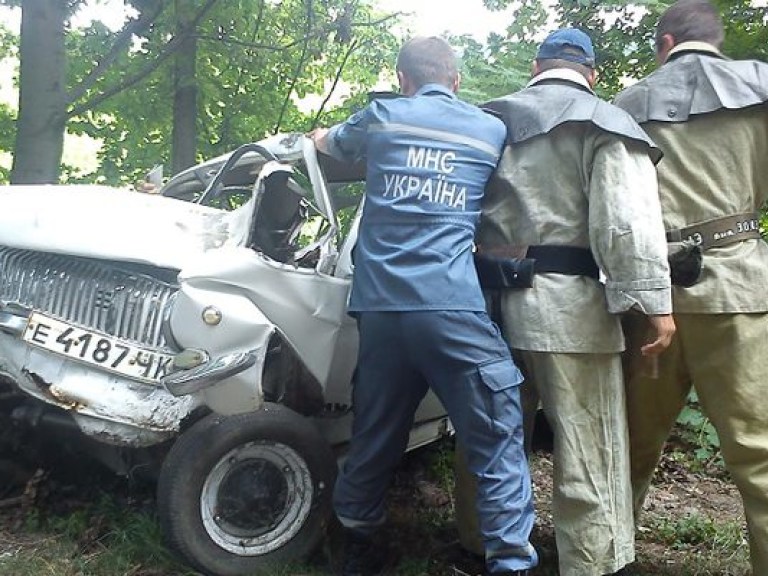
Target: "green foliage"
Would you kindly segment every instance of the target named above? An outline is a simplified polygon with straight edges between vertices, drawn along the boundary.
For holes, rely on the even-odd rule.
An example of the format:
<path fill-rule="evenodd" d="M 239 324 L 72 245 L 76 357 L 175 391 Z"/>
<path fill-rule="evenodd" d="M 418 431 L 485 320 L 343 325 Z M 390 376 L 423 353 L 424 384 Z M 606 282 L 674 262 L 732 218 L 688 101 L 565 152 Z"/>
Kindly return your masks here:
<path fill-rule="evenodd" d="M 427 451 L 427 469 L 430 477 L 434 479 L 439 487 L 443 489 L 446 493 L 452 493 L 454 482 L 454 468 L 455 448 L 453 439 L 447 439 L 438 443 L 429 451 Z"/>
<path fill-rule="evenodd" d="M 35 508 L 26 515 L 24 530 L 31 535 L 55 535 L 55 538 L 46 537 L 48 543 L 32 554 L 22 553 L 0 559 L 0 573 L 21 576 L 36 576 L 47 574 L 58 576 L 122 575 L 143 573 L 144 569 L 172 576 L 190 576 L 194 573 L 185 568 L 175 560 L 164 546 L 159 526 L 152 514 L 133 510 L 126 512 L 126 504 L 107 494 L 103 494 L 97 499 L 81 508 L 61 515 L 50 515 Z"/>
<path fill-rule="evenodd" d="M 532 44 L 524 42 L 504 42 L 500 36 L 494 36 L 488 39 L 495 43 L 493 56 L 489 56 L 490 52 L 489 48 L 468 37 L 456 38 L 454 43 L 462 48 L 462 78 L 461 97 L 469 102 L 478 103 L 521 89 L 530 79 L 530 63 L 536 51 Z"/>
<path fill-rule="evenodd" d="M 703 546 L 720 551 L 728 551 L 732 554 L 744 545 L 744 530 L 741 522 L 730 522 L 722 523 L 698 514 L 694 513 L 683 516 L 660 517 L 656 519 L 649 527 L 653 532 L 654 539 L 662 542 L 675 549 Z"/>
<path fill-rule="evenodd" d="M 309 4 L 302 0 L 217 0 L 196 27 L 197 49 L 196 83 L 197 99 L 198 159 L 209 158 L 276 131 L 306 130 L 335 122 L 364 105 L 368 88 L 382 80 L 382 73 L 391 72 L 399 41 L 390 31 L 394 20 L 376 9 L 376 0 L 329 0 Z M 163 8 L 149 26 L 140 27 L 119 50 L 121 35 L 97 21 L 84 28 L 70 28 L 67 33 L 68 85 L 71 100 L 68 131 L 103 140 L 100 171 L 83 178 L 111 184 L 134 183 L 150 167 L 161 161 L 169 167 L 173 96 L 173 50 L 177 43 L 177 18 L 171 0 L 125 0 L 140 11 Z M 514 9 L 504 34 L 492 33 L 482 42 L 468 36 L 451 39 L 462 52 L 463 98 L 478 103 L 522 88 L 528 80 L 538 41 L 553 27 L 572 25 L 583 27 L 594 39 L 600 73 L 597 92 L 609 99 L 631 79 L 645 75 L 656 67 L 653 51 L 654 25 L 671 0 L 601 0 L 560 0 L 554 3 L 541 0 L 484 0 L 490 10 Z M 731 56 L 768 59 L 768 8 L 754 8 L 749 0 L 715 0 L 724 15 L 727 36 L 724 51 Z M 0 108 L 0 150 L 12 150 L 13 113 Z M 16 53 L 19 38 L 0 28 L 0 56 Z M 200 11 L 210 0 L 189 0 Z M 16 0 L 0 0 L 1 6 L 19 6 Z M 320 97 L 312 107 L 307 106 L 307 96 Z M 65 178 L 72 182 L 78 179 L 65 169 Z M 84 2 L 80 0 L 69 3 L 74 11 Z M 338 106 L 342 86 L 345 92 Z"/>
<path fill-rule="evenodd" d="M 724 52 L 732 58 L 748 58 L 768 61 L 768 8 L 754 8 L 750 0 L 714 0 L 721 12 L 726 30 L 726 37 L 723 48 Z"/>
<path fill-rule="evenodd" d="M 476 43 L 465 51 L 466 94 L 474 101 L 482 101 L 520 88 L 528 79 L 531 61 L 535 55 L 536 47 L 546 33 L 557 27 L 574 26 L 584 29 L 591 37 L 595 46 L 599 75 L 596 90 L 600 96 L 610 99 L 630 81 L 646 75 L 656 68 L 654 49 L 655 26 L 664 10 L 672 4 L 674 0 L 638 0 L 631 2 L 616 0 L 560 0 L 546 3 L 539 0 L 525 0 L 514 4 L 509 0 L 484 0 L 489 9 L 500 10 L 515 5 L 511 22 L 504 35 L 491 34 L 483 45 Z M 723 16 L 726 33 L 724 52 L 733 58 L 754 58 L 768 60 L 768 8 L 753 8 L 749 0 L 715 0 Z"/>
<path fill-rule="evenodd" d="M 656 66 L 654 49 L 655 27 L 661 14 L 672 4 L 674 0 L 640 0 L 632 2 L 608 1 L 575 2 L 567 0 L 560 0 L 556 5 L 560 24 L 583 27 L 591 36 L 595 44 L 600 74 L 600 84 L 598 91 L 602 96 L 610 98 L 622 88 L 629 79 L 640 78 L 651 72 Z M 723 51 L 733 58 L 767 58 L 766 43 L 768 31 L 768 8 L 752 8 L 750 0 L 714 0 L 723 15 L 726 38 Z"/>
<path fill-rule="evenodd" d="M 370 0 L 327 0 L 323 2 L 251 0 L 189 0 L 203 16 L 195 29 L 197 41 L 196 83 L 197 95 L 198 159 L 209 158 L 277 131 L 303 131 L 341 116 L 326 113 L 338 100 L 310 109 L 301 102 L 308 96 L 348 90 L 351 105 L 362 103 L 366 91 L 392 63 L 398 42 L 390 32 L 391 18 L 373 8 Z M 138 17 L 125 23 L 133 34 L 111 30 L 99 21 L 67 31 L 69 114 L 68 130 L 75 134 L 86 134 L 103 142 L 100 171 L 90 179 L 115 185 L 136 181 L 150 167 L 159 162 L 169 165 L 172 128 L 173 84 L 173 49 L 178 45 L 177 18 L 171 1 L 146 2 L 135 0 L 130 3 L 143 10 L 163 8 L 148 26 L 137 26 Z M 0 35 L 0 54 L 18 44 L 18 37 Z M 0 113 L 0 149 L 2 145 L 2 117 Z M 213 1 L 213 7 L 205 13 L 201 11 Z"/>
<path fill-rule="evenodd" d="M 15 119 L 16 115 L 14 111 L 4 104 L 0 103 L 0 152 L 4 152 L 11 153 L 13 149 L 15 129 Z M 10 175 L 10 170 L 0 166 L 0 183 L 9 181 Z"/>
<path fill-rule="evenodd" d="M 483 44 L 467 36 L 452 39 L 462 54 L 462 95 L 467 101 L 478 103 L 521 89 L 530 79 L 531 64 L 537 50 L 537 37 L 547 22 L 547 11 L 540 0 L 524 0 L 518 4 L 504 35 L 491 33 Z M 486 0 L 486 6 L 492 9 L 506 9 L 509 3 L 504 1 L 490 2 Z"/>
<path fill-rule="evenodd" d="M 10 154 L 13 152 L 15 137 L 15 131 L 16 111 L 4 103 L 0 103 L 0 153 L 5 153 Z M 18 51 L 15 43 L 16 37 L 8 28 L 0 24 L 0 60 L 16 57 Z M 0 167 L 0 183 L 5 183 L 9 181 L 11 171 L 7 168 Z M 10 83 L 13 78 L 6 78 L 5 82 Z"/>
<path fill-rule="evenodd" d="M 298 102 L 308 94 L 323 94 L 329 89 L 328 82 L 337 75 L 355 91 L 363 91 L 376 80 L 376 74 L 389 63 L 387 48 L 394 48 L 394 40 L 365 3 L 336 0 L 314 4 L 311 14 L 306 12 L 307 3 L 297 0 L 278 3 L 251 0 L 220 0 L 211 14 L 198 28 L 198 159 L 209 158 L 277 131 L 308 130 L 313 123 L 312 116 L 299 109 Z M 105 137 L 103 156 L 105 178 L 109 181 L 129 173 L 133 179 L 160 159 L 169 159 L 172 80 L 169 61 L 150 76 L 141 90 L 151 101 L 136 99 L 136 92 L 126 92 L 112 99 L 100 111 L 110 120 L 102 126 L 91 124 L 92 135 Z M 164 14 L 144 41 L 142 53 L 132 56 L 130 66 L 142 66 L 141 60 L 160 53 L 173 22 L 173 14 Z M 345 15 L 346 8 L 354 13 Z"/>
<path fill-rule="evenodd" d="M 349 235 L 357 210 L 361 198 L 364 193 L 364 183 L 360 182 L 351 182 L 353 183 L 344 184 L 333 190 L 332 193 L 335 205 L 339 208 L 336 214 L 338 221 L 340 238 L 345 238 Z"/>
<path fill-rule="evenodd" d="M 705 468 L 712 464 L 716 464 L 720 469 L 724 467 L 720 450 L 720 441 L 714 426 L 708 418 L 704 415 L 698 402 L 698 398 L 695 392 L 692 392 L 685 407 L 681 412 L 677 421 L 682 438 L 695 447 L 693 454 L 694 460 L 700 467 Z"/>

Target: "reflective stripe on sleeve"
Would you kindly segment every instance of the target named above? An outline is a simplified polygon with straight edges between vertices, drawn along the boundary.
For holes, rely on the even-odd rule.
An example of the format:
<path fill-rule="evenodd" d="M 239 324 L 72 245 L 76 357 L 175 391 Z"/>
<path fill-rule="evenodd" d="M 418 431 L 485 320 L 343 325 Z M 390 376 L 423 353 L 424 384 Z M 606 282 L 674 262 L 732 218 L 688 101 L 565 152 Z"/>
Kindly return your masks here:
<path fill-rule="evenodd" d="M 398 123 L 377 123 L 369 126 L 369 132 L 398 132 L 426 138 L 428 139 L 459 144 L 466 145 L 488 154 L 497 161 L 500 155 L 500 151 L 490 144 L 481 140 L 467 136 L 450 132 L 425 128 Z"/>

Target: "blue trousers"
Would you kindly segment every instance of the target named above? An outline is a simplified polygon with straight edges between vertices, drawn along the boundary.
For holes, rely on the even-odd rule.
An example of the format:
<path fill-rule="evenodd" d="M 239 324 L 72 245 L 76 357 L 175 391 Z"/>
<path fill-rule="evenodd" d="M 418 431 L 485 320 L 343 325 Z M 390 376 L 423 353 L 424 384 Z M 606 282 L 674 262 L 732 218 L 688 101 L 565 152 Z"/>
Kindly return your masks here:
<path fill-rule="evenodd" d="M 527 569 L 537 565 L 537 555 L 529 540 L 534 518 L 530 476 L 524 452 L 522 418 L 518 385 L 523 380 L 498 329 L 485 313 L 462 311 L 426 311 L 422 312 L 363 312 L 359 317 L 360 346 L 353 395 L 354 420 L 350 448 L 333 492 L 335 512 L 344 526 L 369 531 L 385 522 L 386 496 L 394 472 L 406 448 L 416 409 L 430 387 L 442 402 L 467 453 L 468 468 L 478 479 L 478 514 L 486 552 L 486 564 L 490 571 Z"/>

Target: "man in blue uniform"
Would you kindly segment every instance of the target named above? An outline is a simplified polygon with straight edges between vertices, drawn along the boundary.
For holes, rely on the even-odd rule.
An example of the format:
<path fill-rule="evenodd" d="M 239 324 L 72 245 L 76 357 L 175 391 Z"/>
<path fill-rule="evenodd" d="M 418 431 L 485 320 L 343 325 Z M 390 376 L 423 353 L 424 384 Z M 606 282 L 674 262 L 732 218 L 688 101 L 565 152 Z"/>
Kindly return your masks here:
<path fill-rule="evenodd" d="M 403 98 L 377 100 L 345 122 L 312 135 L 319 149 L 341 160 L 367 159 L 366 199 L 356 251 L 355 272 L 348 310 L 358 318 L 360 345 L 354 395 L 354 422 L 350 450 L 335 488 L 333 504 L 347 536 L 343 575 L 364 576 L 380 574 L 385 562 L 375 546 L 375 532 L 385 521 L 385 497 L 393 474 L 406 445 L 415 410 L 430 386 L 445 406 L 462 444 L 467 447 L 469 467 L 478 480 L 478 512 L 485 549 L 487 574 L 521 576 L 537 564 L 537 554 L 528 541 L 534 518 L 529 472 L 525 458 L 518 385 L 523 380 L 496 326 L 489 320 L 473 263 L 472 246 L 484 188 L 499 158 L 506 134 L 504 123 L 455 97 L 460 81 L 454 53 L 445 41 L 434 37 L 412 39 L 403 46 L 397 60 L 397 73 Z"/>

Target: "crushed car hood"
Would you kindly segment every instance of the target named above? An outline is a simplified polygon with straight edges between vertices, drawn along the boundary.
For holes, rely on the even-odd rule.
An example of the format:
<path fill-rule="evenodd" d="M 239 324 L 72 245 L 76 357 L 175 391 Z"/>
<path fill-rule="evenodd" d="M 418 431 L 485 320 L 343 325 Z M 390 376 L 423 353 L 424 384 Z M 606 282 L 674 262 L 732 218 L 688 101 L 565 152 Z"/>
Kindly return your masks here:
<path fill-rule="evenodd" d="M 252 212 L 251 201 L 231 212 L 160 196 L 104 186 L 87 185 L 0 186 L 0 245 L 26 249 L 104 259 L 134 262 L 179 270 L 210 249 L 245 244 Z"/>

